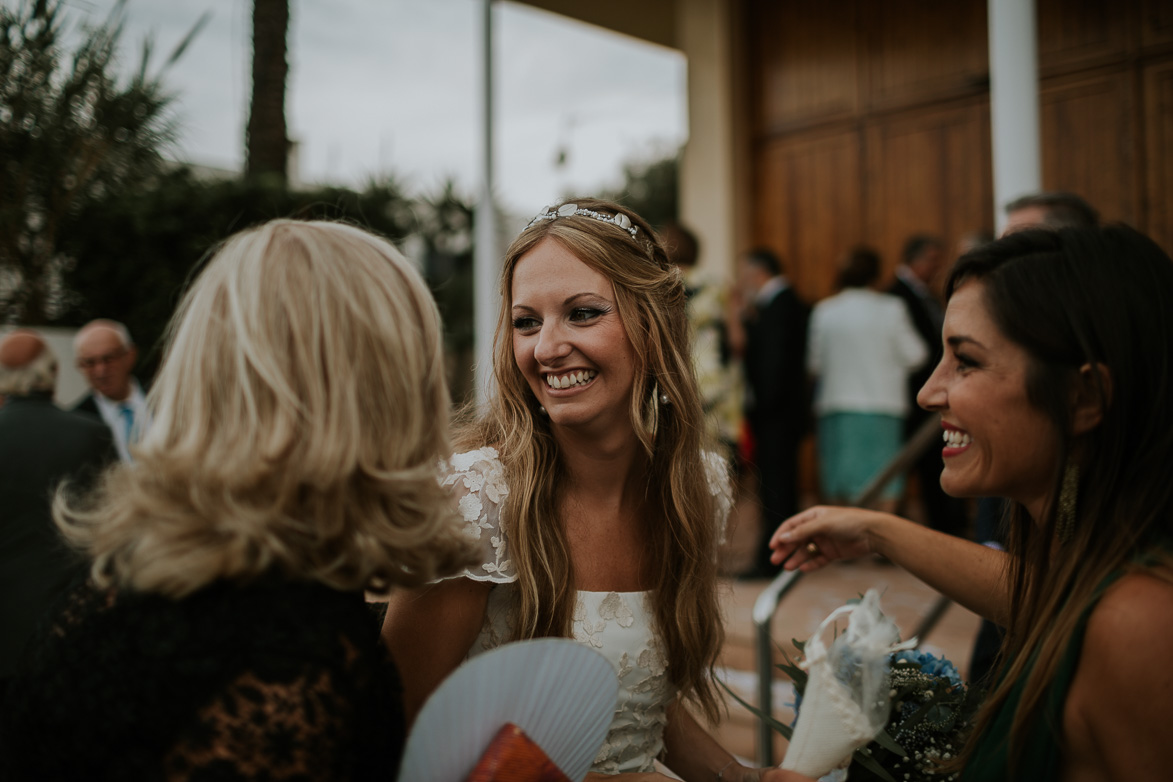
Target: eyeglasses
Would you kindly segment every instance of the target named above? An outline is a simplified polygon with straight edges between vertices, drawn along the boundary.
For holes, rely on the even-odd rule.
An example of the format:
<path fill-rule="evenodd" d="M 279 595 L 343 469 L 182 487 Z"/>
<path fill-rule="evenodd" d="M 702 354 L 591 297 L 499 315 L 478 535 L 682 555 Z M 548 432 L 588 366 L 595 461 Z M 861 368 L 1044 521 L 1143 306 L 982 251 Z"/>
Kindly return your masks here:
<path fill-rule="evenodd" d="M 128 352 L 124 347 L 116 351 L 93 357 L 89 357 L 77 360 L 77 365 L 80 369 L 85 370 L 93 369 L 101 365 L 111 364 L 125 356 Z"/>

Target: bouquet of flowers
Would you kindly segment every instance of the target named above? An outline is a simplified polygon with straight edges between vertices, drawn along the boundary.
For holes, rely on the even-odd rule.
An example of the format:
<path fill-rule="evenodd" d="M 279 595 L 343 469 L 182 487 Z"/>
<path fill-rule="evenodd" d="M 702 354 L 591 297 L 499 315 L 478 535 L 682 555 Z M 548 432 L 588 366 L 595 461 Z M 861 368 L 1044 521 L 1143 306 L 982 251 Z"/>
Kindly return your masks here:
<path fill-rule="evenodd" d="M 981 698 L 981 693 L 967 687 L 951 661 L 922 651 L 905 649 L 891 653 L 888 660 L 890 673 L 886 722 L 874 739 L 853 752 L 846 776 L 853 781 L 907 782 L 953 780 L 960 775 L 938 772 L 939 763 L 950 759 L 961 749 L 972 726 Z M 785 662 L 776 666 L 792 679 L 796 693 L 795 711 L 799 714 L 810 675 L 783 651 Z M 730 690 L 732 696 L 791 741 L 795 725 L 787 725 L 753 707 Z M 854 666 L 844 665 L 836 675 L 841 680 L 853 676 Z M 805 644 L 796 640 L 794 644 L 801 655 Z"/>

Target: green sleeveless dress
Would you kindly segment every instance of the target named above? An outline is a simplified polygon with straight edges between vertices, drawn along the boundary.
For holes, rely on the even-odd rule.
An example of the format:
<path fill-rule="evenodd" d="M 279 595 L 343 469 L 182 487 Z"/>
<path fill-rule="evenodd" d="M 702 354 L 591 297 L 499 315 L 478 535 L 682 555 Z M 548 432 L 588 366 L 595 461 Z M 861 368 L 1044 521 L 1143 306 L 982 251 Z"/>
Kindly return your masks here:
<path fill-rule="evenodd" d="M 1088 619 L 1103 594 L 1123 574 L 1119 572 L 1111 575 L 1100 584 L 1083 612 L 1043 699 L 1042 706 L 1035 723 L 1031 728 L 1016 767 L 1012 770 L 1010 766 L 1009 743 L 1012 722 L 1023 692 L 1026 677 L 1033 668 L 1033 662 L 1011 691 L 1007 700 L 978 742 L 961 775 L 962 782 L 1003 782 L 1009 780 L 1051 780 L 1059 778 L 1061 763 L 1062 729 L 1064 707 L 1068 691 L 1078 666 Z"/>

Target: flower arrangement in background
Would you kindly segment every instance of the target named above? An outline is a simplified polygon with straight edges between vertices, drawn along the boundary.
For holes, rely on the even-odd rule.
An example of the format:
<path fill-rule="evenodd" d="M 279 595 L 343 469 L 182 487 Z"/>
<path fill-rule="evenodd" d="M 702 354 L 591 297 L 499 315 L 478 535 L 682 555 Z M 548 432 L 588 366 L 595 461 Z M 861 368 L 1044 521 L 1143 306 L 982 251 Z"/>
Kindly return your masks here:
<path fill-rule="evenodd" d="M 885 725 L 873 741 L 853 753 L 846 777 L 853 781 L 909 782 L 955 780 L 960 774 L 939 771 L 940 764 L 953 758 L 965 744 L 982 697 L 978 690 L 967 687 L 953 663 L 942 657 L 914 649 L 894 652 L 889 656 L 890 674 L 889 705 Z M 775 666 L 790 677 L 796 690 L 795 715 L 800 712 L 808 678 L 808 673 L 783 651 L 785 662 Z M 732 696 L 790 741 L 794 728 L 762 713 L 726 687 Z M 805 644 L 796 640 L 794 644 L 801 655 Z"/>

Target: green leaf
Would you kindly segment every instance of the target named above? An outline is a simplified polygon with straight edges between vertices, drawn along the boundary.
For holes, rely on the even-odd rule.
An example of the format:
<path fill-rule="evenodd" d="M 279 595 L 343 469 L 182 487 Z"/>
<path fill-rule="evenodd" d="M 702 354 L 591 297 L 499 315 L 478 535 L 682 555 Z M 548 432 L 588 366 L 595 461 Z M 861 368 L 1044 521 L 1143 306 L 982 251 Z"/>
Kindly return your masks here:
<path fill-rule="evenodd" d="M 760 719 L 765 721 L 769 726 L 783 735 L 787 740 L 791 739 L 793 731 L 792 727 L 776 719 L 771 715 L 767 715 L 759 708 L 749 703 L 742 698 L 727 685 L 724 681 L 718 680 L 720 685 L 739 703 Z"/>
<path fill-rule="evenodd" d="M 909 753 L 890 735 L 886 729 L 881 729 L 879 733 L 875 737 L 874 741 L 885 749 L 896 754 L 901 757 L 907 757 Z"/>

